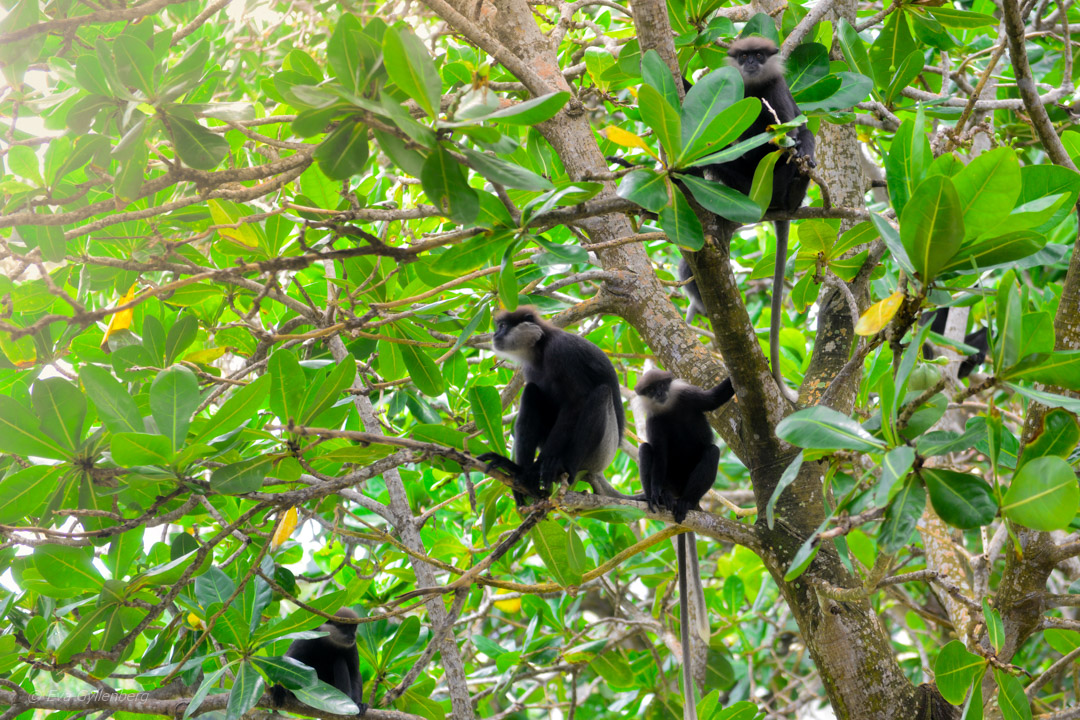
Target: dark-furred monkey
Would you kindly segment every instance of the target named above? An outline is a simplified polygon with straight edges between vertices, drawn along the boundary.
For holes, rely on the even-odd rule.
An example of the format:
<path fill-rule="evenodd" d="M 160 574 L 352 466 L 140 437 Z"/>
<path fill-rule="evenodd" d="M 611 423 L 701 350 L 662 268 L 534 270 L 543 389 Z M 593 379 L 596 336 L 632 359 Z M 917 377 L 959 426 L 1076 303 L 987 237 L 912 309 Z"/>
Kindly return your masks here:
<path fill-rule="evenodd" d="M 705 413 L 719 408 L 735 396 L 730 378 L 707 391 L 678 380 L 669 372 L 653 369 L 645 372 L 635 388 L 637 395 L 634 400 L 636 411 L 645 414 L 645 441 L 639 445 L 639 469 L 644 495 L 650 510 L 666 509 L 671 511 L 676 522 L 682 522 L 690 510 L 698 508 L 699 502 L 715 482 L 720 450 L 713 442 L 713 435 Z M 696 720 L 695 701 L 692 684 L 690 644 L 690 592 L 698 598 L 698 634 L 707 639 L 709 634 L 694 535 L 690 532 L 678 536 L 677 543 L 684 681 L 683 688 L 684 717 L 688 720 Z"/>
<path fill-rule="evenodd" d="M 611 362 L 597 346 L 585 339 L 561 329 L 542 319 L 534 307 L 523 306 L 512 312 L 496 314 L 493 346 L 496 353 L 523 365 L 526 381 L 514 430 L 514 462 L 496 453 L 485 453 L 479 459 L 516 477 L 535 499 L 547 497 L 564 472 L 572 484 L 577 473 L 584 472 L 595 493 L 622 497 L 603 477 L 603 472 L 614 457 L 623 434 L 625 419 L 617 375 Z M 525 496 L 515 491 L 515 498 L 519 505 L 525 503 Z"/>

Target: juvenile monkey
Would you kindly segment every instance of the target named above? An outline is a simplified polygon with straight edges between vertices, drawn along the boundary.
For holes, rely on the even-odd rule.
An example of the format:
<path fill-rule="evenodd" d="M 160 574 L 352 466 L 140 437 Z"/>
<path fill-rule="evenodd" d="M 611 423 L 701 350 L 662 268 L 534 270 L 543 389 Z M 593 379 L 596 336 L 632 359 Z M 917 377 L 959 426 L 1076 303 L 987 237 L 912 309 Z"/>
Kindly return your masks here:
<path fill-rule="evenodd" d="M 713 442 L 713 435 L 705 413 L 720 408 L 735 395 L 730 377 L 707 392 L 675 378 L 672 373 L 651 368 L 643 375 L 635 388 L 635 408 L 646 416 L 645 440 L 639 447 L 640 475 L 646 501 L 650 510 L 669 509 L 680 524 L 689 511 L 696 508 L 715 481 L 720 450 Z M 677 541 L 684 684 L 683 689 L 684 719 L 696 720 L 695 701 L 692 684 L 689 618 L 690 593 L 694 595 L 698 609 L 698 635 L 707 640 L 710 633 L 704 611 L 705 605 L 698 565 L 694 533 L 688 532 L 678 536 Z"/>

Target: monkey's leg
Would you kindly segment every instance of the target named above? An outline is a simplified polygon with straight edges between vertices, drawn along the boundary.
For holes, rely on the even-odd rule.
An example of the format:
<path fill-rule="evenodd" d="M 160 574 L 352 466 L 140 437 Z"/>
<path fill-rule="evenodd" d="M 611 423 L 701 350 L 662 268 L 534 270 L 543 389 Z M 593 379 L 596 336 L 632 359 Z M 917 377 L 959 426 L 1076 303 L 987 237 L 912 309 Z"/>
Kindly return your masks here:
<path fill-rule="evenodd" d="M 780 367 L 780 341 L 779 337 L 784 289 L 784 282 L 789 229 L 789 221 L 778 219 L 775 223 L 776 239 L 776 256 L 772 292 L 769 343 L 770 341 L 770 359 L 773 375 L 782 394 L 792 403 L 797 402 L 798 396 L 785 384 Z"/>
<path fill-rule="evenodd" d="M 520 469 L 516 476 L 521 484 L 525 486 L 532 497 L 539 499 L 547 496 L 542 491 L 542 482 L 536 466 L 536 448 L 544 446 L 556 421 L 557 409 L 550 400 L 536 384 L 526 383 L 522 393 L 514 433 L 514 449 L 515 459 Z M 515 491 L 514 496 L 518 507 L 526 504 L 526 496 Z"/>
<path fill-rule="evenodd" d="M 336 688 L 348 696 L 358 705 L 358 715 L 364 714 L 368 707 L 362 703 L 362 691 L 359 699 L 355 696 L 353 680 L 347 660 L 340 655 L 334 660 L 332 668 L 333 675 L 331 684 Z"/>
<path fill-rule="evenodd" d="M 608 386 L 602 385 L 594 388 L 586 397 L 575 402 L 568 400 L 561 408 L 540 454 L 540 491 L 548 493 L 564 472 L 573 480 L 580 470 L 602 472 L 613 457 L 619 442 L 616 417 L 612 406 L 611 391 Z"/>
<path fill-rule="evenodd" d="M 652 446 L 647 442 L 642 442 L 638 449 L 639 457 L 638 461 L 639 467 L 639 472 L 644 498 L 650 511 L 654 512 L 658 511 L 657 502 L 658 498 L 653 477 L 655 462 Z"/>
<path fill-rule="evenodd" d="M 715 482 L 720 452 L 716 445 L 710 445 L 703 452 L 698 462 L 688 476 L 681 493 L 672 510 L 676 522 L 681 523 L 685 518 L 689 510 L 698 508 L 700 501 Z"/>
<path fill-rule="evenodd" d="M 678 535 L 677 549 L 680 601 L 680 633 L 682 648 L 682 656 L 684 720 L 697 720 L 696 705 L 693 686 L 692 657 L 690 643 L 689 612 L 687 572 L 687 534 Z"/>

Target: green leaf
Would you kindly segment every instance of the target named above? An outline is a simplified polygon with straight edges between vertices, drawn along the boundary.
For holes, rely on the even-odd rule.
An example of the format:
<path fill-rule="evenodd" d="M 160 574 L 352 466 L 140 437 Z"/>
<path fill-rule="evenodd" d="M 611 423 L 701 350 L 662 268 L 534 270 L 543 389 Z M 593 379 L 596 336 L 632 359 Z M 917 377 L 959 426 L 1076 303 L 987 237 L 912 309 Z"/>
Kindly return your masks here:
<path fill-rule="evenodd" d="M 915 457 L 915 452 L 910 446 L 900 446 L 890 450 L 883 458 L 881 465 L 881 475 L 878 483 L 874 491 L 874 505 L 881 506 L 887 502 L 889 494 L 896 482 L 905 478 L 914 463 Z"/>
<path fill-rule="evenodd" d="M 33 554 L 34 564 L 41 573 L 51 584 L 64 588 L 74 588 L 86 591 L 98 591 L 105 581 L 93 564 L 93 555 L 88 549 L 61 545 L 45 544 L 35 548 Z"/>
<path fill-rule="evenodd" d="M 996 309 L 995 320 L 997 327 L 994 346 L 992 346 L 994 370 L 999 377 L 1012 377 L 1006 374 L 1019 358 L 1018 351 L 1021 344 L 1022 320 L 1022 307 L 1014 273 L 1010 270 L 1003 277 L 999 285 L 996 300 Z"/>
<path fill-rule="evenodd" d="M 1058 628 L 1049 628 L 1043 631 L 1043 635 L 1045 640 L 1048 645 L 1060 654 L 1065 655 L 1077 649 L 1080 645 L 1080 632 Z"/>
<path fill-rule="evenodd" d="M 210 480 L 211 487 L 215 492 L 225 495 L 235 495 L 257 491 L 261 489 L 264 479 L 273 466 L 275 458 L 269 455 L 262 455 L 215 469 L 211 475 Z"/>
<path fill-rule="evenodd" d="M 317 682 L 317 674 L 313 669 L 289 657 L 278 656 L 270 657 L 251 657 L 252 662 L 265 673 L 271 682 L 278 683 L 289 689 L 296 689 L 313 685 Z"/>
<path fill-rule="evenodd" d="M 51 495 L 56 492 L 63 474 L 67 469 L 63 466 L 34 465 L 28 468 L 10 474 L 0 480 L 0 524 L 12 524 L 26 517 L 37 519 Z"/>
<path fill-rule="evenodd" d="M 889 15 L 884 27 L 871 47 L 869 53 L 876 83 L 879 88 L 887 87 L 890 80 L 903 62 L 917 47 L 911 32 L 906 12 L 894 12 Z"/>
<path fill-rule="evenodd" d="M 317 386 L 309 386 L 309 393 L 305 396 L 303 410 L 300 416 L 300 424 L 307 425 L 336 403 L 343 392 L 352 385 L 356 378 L 356 361 L 351 355 L 344 360 L 337 364 L 321 384 Z"/>
<path fill-rule="evenodd" d="M 776 433 L 779 438 L 796 446 L 813 449 L 828 450 L 846 449 L 867 452 L 874 452 L 883 450 L 883 444 L 871 435 L 851 418 L 825 406 L 816 406 L 795 412 L 780 422 L 776 429 Z"/>
<path fill-rule="evenodd" d="M 989 639 L 996 652 L 1000 653 L 1005 644 L 1005 633 L 1003 621 L 999 612 L 990 606 L 988 599 L 984 597 L 982 601 L 983 614 Z"/>
<path fill-rule="evenodd" d="M 530 533 L 534 547 L 548 571 L 560 586 L 565 587 L 579 584 L 581 580 L 581 573 L 572 571 L 569 554 L 569 539 L 568 534 L 573 532 L 572 527 L 566 530 L 553 520 L 543 520 L 537 524 Z"/>
<path fill-rule="evenodd" d="M 1004 720 L 1032 720 L 1032 715 L 1029 703 L 1019 679 L 999 669 L 994 668 L 994 676 L 999 688 L 998 701 Z"/>
<path fill-rule="evenodd" d="M 820 548 L 820 534 L 827 526 L 829 519 L 828 517 L 802 544 L 792 559 L 784 577 L 785 582 L 792 582 L 802 575 L 815 558 Z"/>
<path fill-rule="evenodd" d="M 1080 426 L 1073 414 L 1058 408 L 1054 408 L 1041 417 L 1041 422 L 1035 429 L 1032 436 L 1023 447 L 1018 470 L 1026 463 L 1039 457 L 1052 456 L 1067 458 L 1080 443 Z"/>
<path fill-rule="evenodd" d="M 795 457 L 785 470 L 773 491 L 766 506 L 766 515 L 768 527 L 771 531 L 773 529 L 775 520 L 774 514 L 775 506 L 780 496 L 783 492 L 797 477 L 803 463 L 803 453 L 801 450 Z"/>
<path fill-rule="evenodd" d="M 162 435 L 128 432 L 121 432 L 113 435 L 110 447 L 113 461 L 122 467 L 135 467 L 147 465 L 155 465 L 164 466 L 169 464 L 173 457 L 173 447 L 169 438 Z"/>
<path fill-rule="evenodd" d="M 939 272 L 942 274 L 953 271 L 966 272 L 970 273 L 1010 264 L 1034 254 L 1046 246 L 1048 239 L 1044 234 L 1026 230 L 1011 233 L 963 247 L 953 258 L 943 265 Z"/>
<path fill-rule="evenodd" d="M 250 421 L 259 407 L 264 403 L 271 388 L 272 376 L 264 374 L 239 389 L 219 408 L 209 420 L 198 429 L 192 440 L 193 443 L 212 442 L 214 438 L 221 436 Z"/>
<path fill-rule="evenodd" d="M 499 391 L 494 387 L 476 385 L 469 389 L 468 395 L 470 407 L 477 425 L 484 434 L 493 448 L 498 452 L 502 452 L 505 446 L 502 418 L 502 406 Z"/>
<path fill-rule="evenodd" d="M 702 77 L 686 94 L 681 111 L 682 138 L 686 151 L 684 160 L 697 156 L 706 145 L 722 147 L 740 135 L 758 115 L 761 105 L 757 98 L 743 98 L 743 85 L 741 76 L 735 68 L 724 66 Z M 721 144 L 719 134 L 736 122 L 745 114 L 750 114 L 750 120 L 743 128 L 733 133 Z M 717 120 L 721 116 L 725 117 L 724 121 Z"/>
<path fill-rule="evenodd" d="M 1032 529 L 1047 532 L 1066 528 L 1074 517 L 1080 504 L 1080 489 L 1071 466 L 1064 460 L 1055 456 L 1045 456 L 1027 462 L 1014 475 L 1010 486 L 1003 499 L 1002 511 L 1008 519 Z"/>
<path fill-rule="evenodd" d="M 41 422 L 41 430 L 66 450 L 75 451 L 81 443 L 87 406 L 85 397 L 71 381 L 58 377 L 35 380 L 32 388 L 33 408 Z"/>
<path fill-rule="evenodd" d="M 956 9 L 950 6 L 936 7 L 926 6 L 925 11 L 930 13 L 941 25 L 964 30 L 997 25 L 999 21 L 992 15 Z"/>
<path fill-rule="evenodd" d="M 968 651 L 962 642 L 952 639 L 941 651 L 935 663 L 935 677 L 938 689 L 947 702 L 953 705 L 959 705 L 963 702 L 974 682 L 985 670 L 988 661 Z"/>
<path fill-rule="evenodd" d="M 226 720 L 240 720 L 258 701 L 262 696 L 264 689 L 264 680 L 250 660 L 242 660 L 235 675 L 226 710 Z"/>
<path fill-rule="evenodd" d="M 503 124 L 532 126 L 550 119 L 566 104 L 570 97 L 570 93 L 565 91 L 559 91 L 528 100 L 497 111 L 488 115 L 471 119 L 470 123 L 475 123 L 487 120 L 494 120 Z"/>
<path fill-rule="evenodd" d="M 1050 353 L 1042 353 L 1029 356 L 1023 361 L 997 374 L 999 378 L 1010 380 L 1024 380 L 1041 383 L 1070 390 L 1080 390 L 1080 351 L 1062 351 Z M 995 348 L 1006 343 L 1008 339 L 999 335 Z M 995 370 L 999 363 L 995 357 Z M 1017 322 L 1017 327 L 1022 324 Z"/>
<path fill-rule="evenodd" d="M 429 199 L 444 215 L 456 223 L 465 226 L 472 224 L 479 214 L 479 197 L 474 189 L 468 185 L 465 173 L 460 164 L 440 146 L 430 153 L 424 163 L 420 178 L 423 188 Z"/>
<path fill-rule="evenodd" d="M 989 524 L 997 514 L 997 506 L 990 486 L 982 479 L 970 474 L 935 468 L 924 467 L 919 472 L 926 484 L 934 510 L 946 523 L 962 529 L 970 529 Z"/>
<path fill-rule="evenodd" d="M 196 339 L 199 327 L 197 318 L 189 313 L 184 313 L 170 328 L 167 335 L 165 345 L 165 365 L 171 365 L 183 351 L 187 349 Z"/>
<path fill-rule="evenodd" d="M 42 432 L 37 418 L 13 398 L 5 395 L 0 395 L 0 451 L 27 457 L 31 456 L 61 460 L 69 458 L 71 454 L 50 437 Z"/>
<path fill-rule="evenodd" d="M 332 180 L 344 180 L 361 173 L 368 159 L 369 151 L 367 136 L 368 131 L 366 126 L 358 122 L 344 121 L 320 143 L 313 156 L 326 176 Z"/>
<path fill-rule="evenodd" d="M 505 249 L 515 239 L 512 232 L 503 231 L 492 233 L 485 233 L 469 239 L 463 243 L 437 256 L 431 268 L 436 273 L 456 277 L 472 271 L 491 263 L 495 258 L 500 256 Z"/>
<path fill-rule="evenodd" d="M 672 196 L 673 204 L 662 209 L 659 214 L 658 221 L 669 240 L 684 248 L 695 251 L 700 250 L 704 245 L 704 231 L 699 219 L 680 190 L 673 188 Z"/>
<path fill-rule="evenodd" d="M 929 142 L 926 137 L 921 112 L 914 120 L 905 120 L 895 135 L 888 154 L 885 159 L 885 166 L 889 197 L 898 217 L 903 217 L 903 212 L 914 190 L 923 180 L 926 175 L 926 170 L 933 157 Z M 893 13 L 891 17 L 895 17 L 904 13 Z"/>
<path fill-rule="evenodd" d="M 132 35 L 126 33 L 118 36 L 112 41 L 117 73 L 126 85 L 135 87 L 142 91 L 147 97 L 153 96 L 155 87 L 154 74 L 156 63 L 153 53 L 143 41 Z"/>
<path fill-rule="evenodd" d="M 410 344 L 402 344 L 400 348 L 405 365 L 408 370 L 410 378 L 416 386 L 423 394 L 433 397 L 440 395 L 444 392 L 444 381 L 437 365 L 421 348 Z"/>
<path fill-rule="evenodd" d="M 429 117 L 436 118 L 439 112 L 442 95 L 441 79 L 429 54 L 423 43 L 410 30 L 392 27 L 384 33 L 382 41 L 384 58 L 383 64 L 393 82 L 422 108 Z"/>
<path fill-rule="evenodd" d="M 173 366 L 158 374 L 150 388 L 149 404 L 152 416 L 160 433 L 170 439 L 174 450 L 180 450 L 184 445 L 191 417 L 201 400 L 197 377 L 184 366 Z"/>
<path fill-rule="evenodd" d="M 186 165 L 196 170 L 212 170 L 227 156 L 230 148 L 228 143 L 222 135 L 212 133 L 196 121 L 167 111 L 168 126 L 171 132 L 177 154 Z"/>
<path fill-rule="evenodd" d="M 635 203 L 647 210 L 654 213 L 660 212 L 670 201 L 666 176 L 647 169 L 639 169 L 631 172 L 622 178 L 617 189 L 618 196 Z"/>
<path fill-rule="evenodd" d="M 923 283 L 928 284 L 958 251 L 964 235 L 964 230 L 957 193 L 950 178 L 943 176 L 932 176 L 923 181 L 916 189 L 901 215 L 900 230 L 901 240 Z"/>
<path fill-rule="evenodd" d="M 680 117 L 676 109 L 655 89 L 649 85 L 642 85 L 639 94 L 639 109 L 643 122 L 651 128 L 660 140 L 669 157 L 676 158 L 680 157 L 682 152 L 682 129 Z"/>
<path fill-rule="evenodd" d="M 754 123 L 761 111 L 761 104 L 759 98 L 751 97 L 737 102 L 713 116 L 708 125 L 701 129 L 700 134 L 695 134 L 698 129 L 694 126 L 687 127 L 687 118 L 683 118 L 683 131 L 685 148 L 682 156 L 677 161 L 677 165 L 684 166 L 707 154 L 717 152 L 736 140 Z"/>
<path fill-rule="evenodd" d="M 756 204 L 763 215 L 767 211 L 772 202 L 775 165 L 784 154 L 785 150 L 779 150 L 768 154 L 760 161 L 755 171 L 752 181 L 750 193 L 751 200 Z M 803 224 L 800 228 L 800 242 L 804 242 L 801 229 L 807 226 Z"/>
<path fill-rule="evenodd" d="M 1021 185 L 1020 166 L 1015 151 L 1008 147 L 1001 147 L 984 153 L 973 159 L 952 178 L 959 199 L 967 236 L 974 237 L 994 229 L 1012 210 L 1020 194 Z"/>
<path fill-rule="evenodd" d="M 829 74 L 829 66 L 828 49 L 819 43 L 812 42 L 800 44 L 789 55 L 787 63 L 788 67 L 787 80 L 792 93 L 797 95 L 801 91 L 818 83 Z"/>
<path fill-rule="evenodd" d="M 291 350 L 280 349 L 269 359 L 268 370 L 271 377 L 270 400 L 270 408 L 284 425 L 300 417 L 307 381 L 296 357 Z"/>
<path fill-rule="evenodd" d="M 885 103 L 890 106 L 896 97 L 900 96 L 902 90 L 909 86 L 922 71 L 924 63 L 924 50 L 915 48 L 901 63 L 892 77 L 884 94 Z"/>
<path fill-rule="evenodd" d="M 363 91 L 362 82 L 365 76 L 365 37 L 359 20 L 352 14 L 342 14 L 327 44 L 327 59 L 335 76 L 347 90 L 354 93 Z"/>
<path fill-rule="evenodd" d="M 646 84 L 659 93 L 669 106 L 676 109 L 680 107 L 679 96 L 673 73 L 655 49 L 648 49 L 642 57 L 641 68 L 642 77 Z"/>
<path fill-rule="evenodd" d="M 466 148 L 460 149 L 468 160 L 469 164 L 474 170 L 493 182 L 512 188 L 539 192 L 553 189 L 554 185 L 547 179 L 519 165 L 507 162 L 495 156 L 491 156 Z"/>
<path fill-rule="evenodd" d="M 716 182 L 704 180 L 692 175 L 684 175 L 679 178 L 690 191 L 696 201 L 707 210 L 734 222 L 745 223 L 752 223 L 760 220 L 763 213 L 762 209 L 752 200 L 738 191 Z"/>
<path fill-rule="evenodd" d="M 853 26 L 845 18 L 840 21 L 839 32 L 837 36 L 843 56 L 853 71 L 870 78 L 874 75 L 867 50 L 865 44 Z"/>
<path fill-rule="evenodd" d="M 888 554 L 896 554 L 909 540 L 925 507 L 926 495 L 922 483 L 915 474 L 910 474 L 886 510 L 884 520 L 878 536 L 878 544 L 882 551 Z"/>

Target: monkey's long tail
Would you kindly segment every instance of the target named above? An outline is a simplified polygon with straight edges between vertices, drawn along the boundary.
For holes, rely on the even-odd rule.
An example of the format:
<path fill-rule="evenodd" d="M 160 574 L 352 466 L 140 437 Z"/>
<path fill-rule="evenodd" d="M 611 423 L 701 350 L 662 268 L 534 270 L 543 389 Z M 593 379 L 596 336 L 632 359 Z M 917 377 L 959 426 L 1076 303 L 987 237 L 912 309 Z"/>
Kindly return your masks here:
<path fill-rule="evenodd" d="M 687 573 L 688 568 L 687 557 L 687 549 L 688 537 L 693 537 L 693 533 L 685 533 L 678 536 L 677 541 L 677 554 L 679 577 L 680 605 L 681 618 L 680 623 L 683 663 L 683 692 L 684 720 L 697 720 L 696 703 L 694 695 L 692 671 L 690 637 L 690 615 Z"/>
<path fill-rule="evenodd" d="M 784 290 L 784 281 L 790 222 L 786 220 L 779 220 L 774 222 L 777 241 L 776 246 L 776 255 L 771 302 L 771 316 L 769 341 L 770 345 L 770 361 L 773 375 L 782 394 L 793 403 L 797 401 L 797 396 L 792 390 L 788 388 L 783 378 L 780 366 L 780 341 L 779 337 Z"/>

